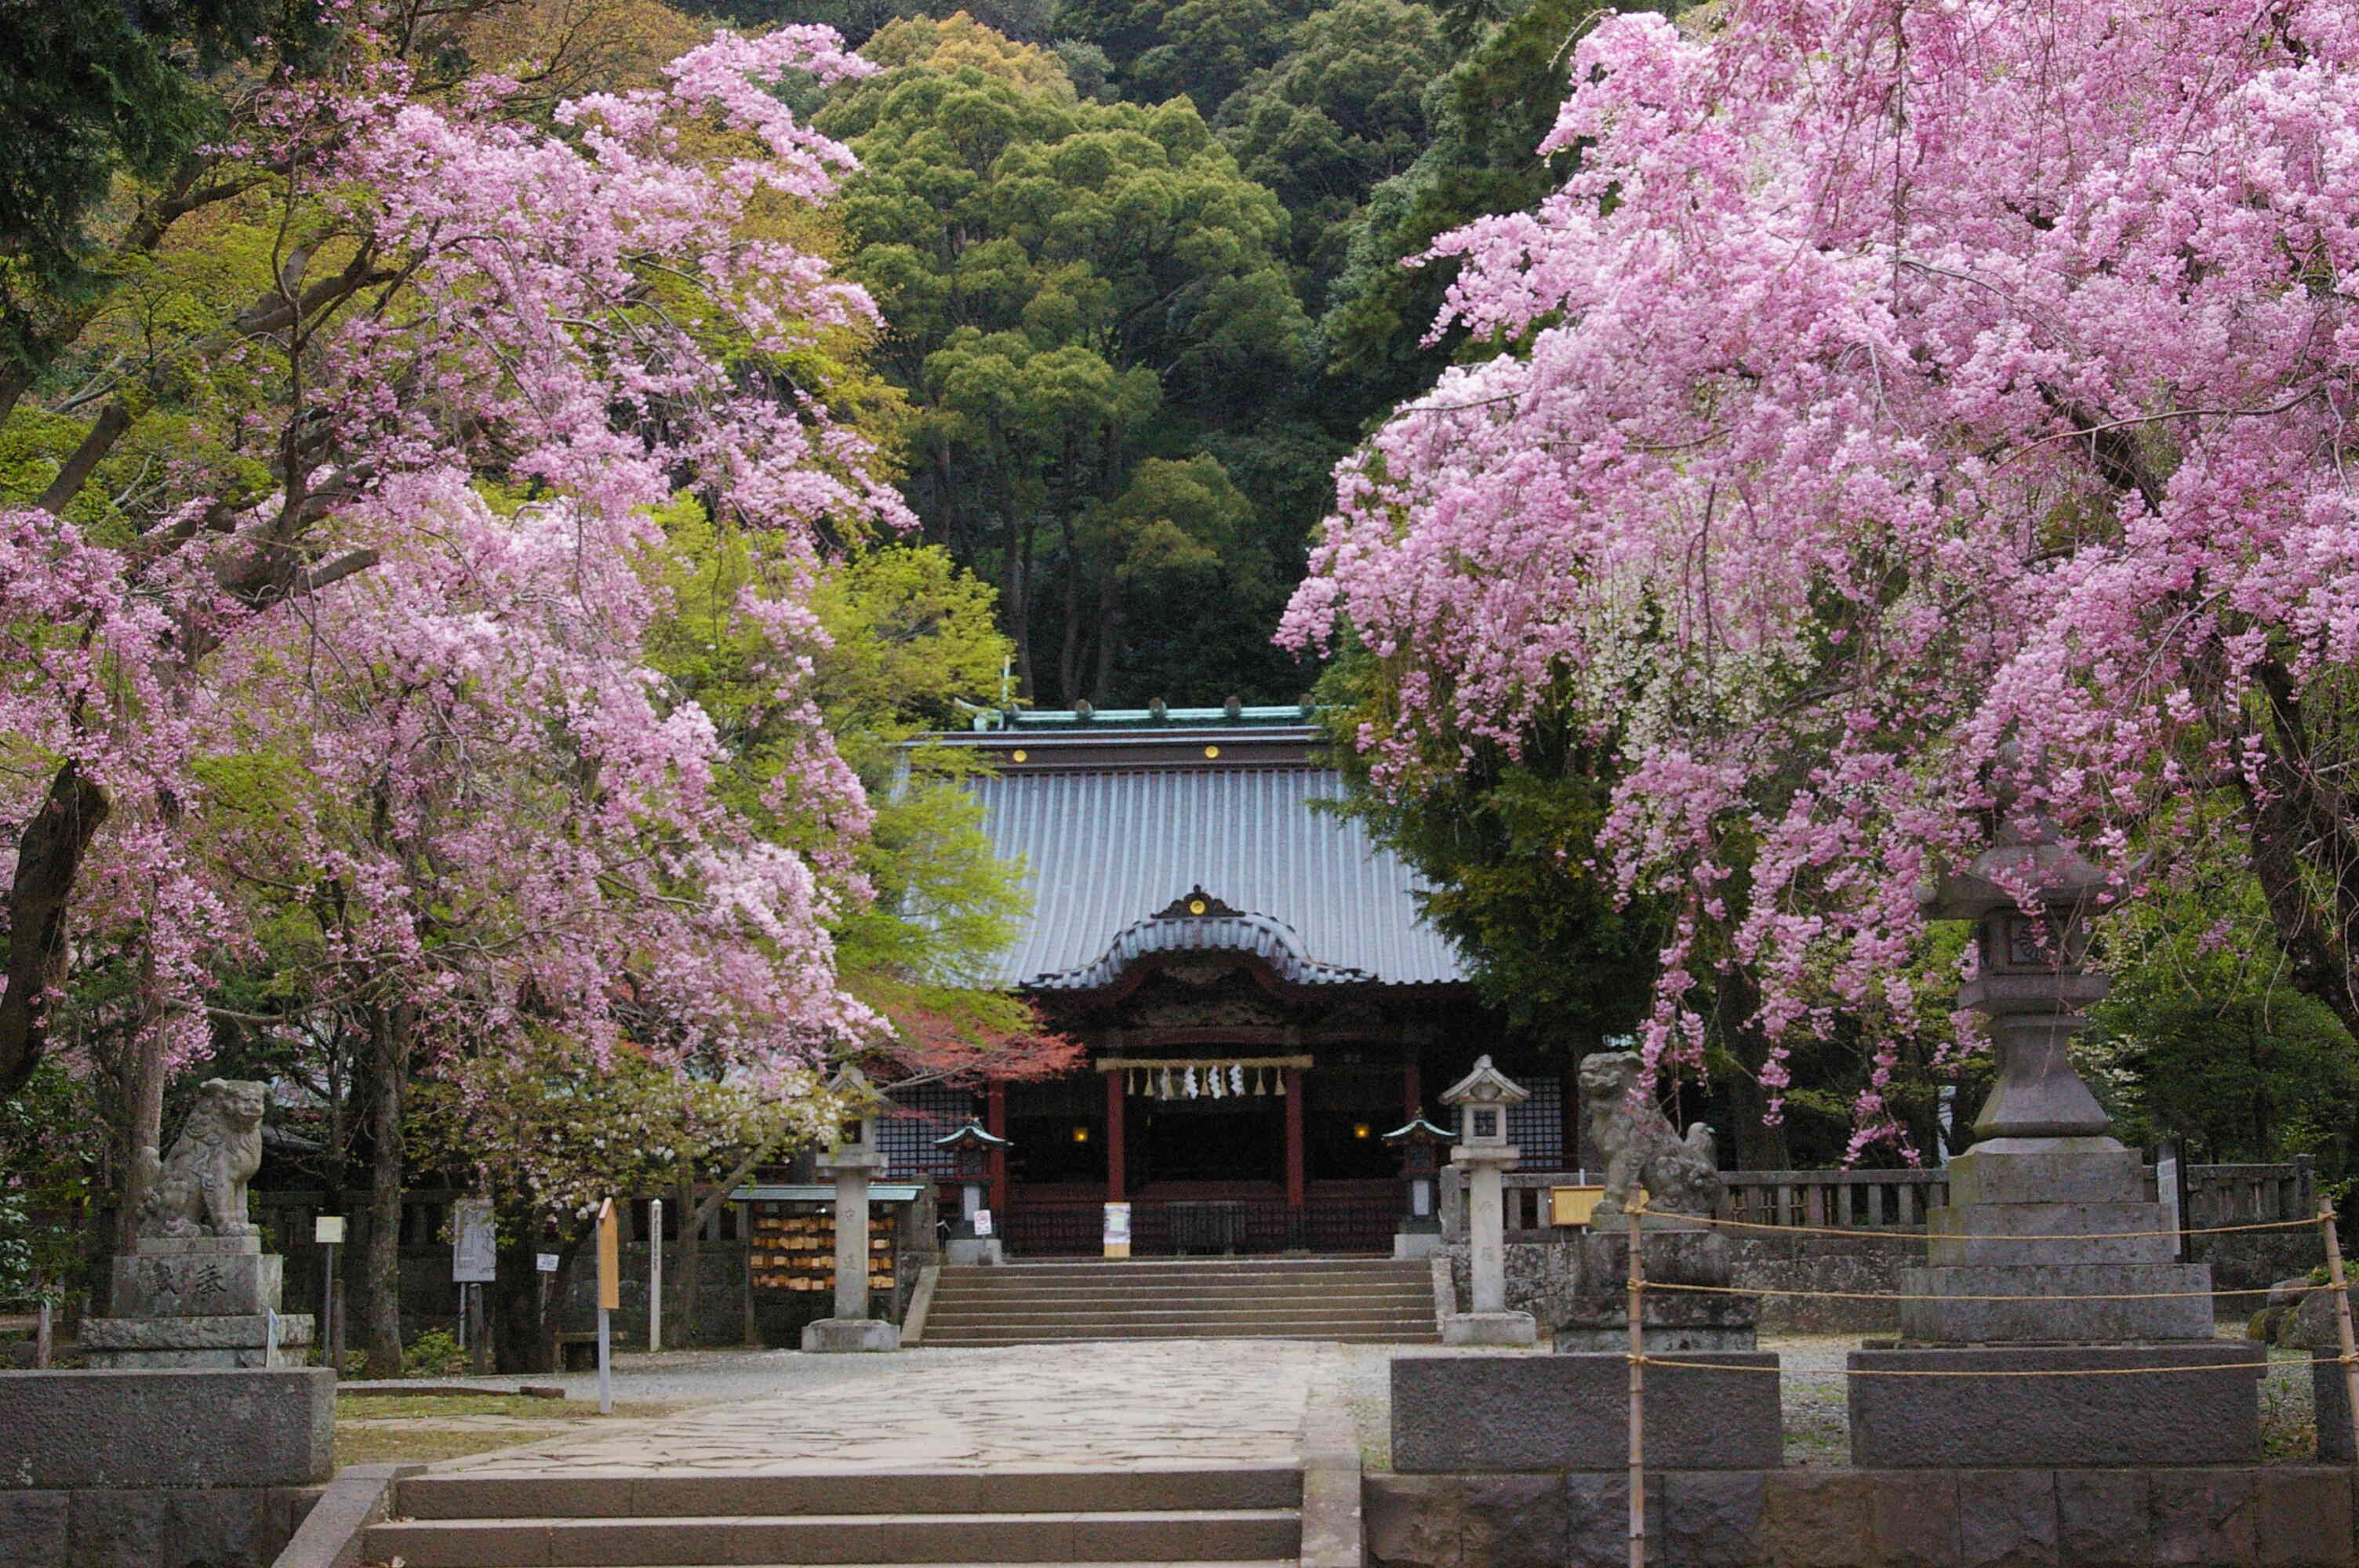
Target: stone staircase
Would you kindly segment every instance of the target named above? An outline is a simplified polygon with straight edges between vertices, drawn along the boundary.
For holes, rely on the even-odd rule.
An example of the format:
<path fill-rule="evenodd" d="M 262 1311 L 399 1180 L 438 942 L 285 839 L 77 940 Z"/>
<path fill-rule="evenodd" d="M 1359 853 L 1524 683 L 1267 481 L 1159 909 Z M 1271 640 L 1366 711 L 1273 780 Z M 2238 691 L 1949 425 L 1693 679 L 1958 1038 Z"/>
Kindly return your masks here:
<path fill-rule="evenodd" d="M 1027 1263 L 942 1269 L 919 1343 L 926 1348 L 988 1346 L 1082 1340 L 1206 1338 L 1281 1338 L 1351 1342 L 1434 1342 L 1437 1333 L 1430 1262 L 1383 1259 L 1288 1258 Z"/>
<path fill-rule="evenodd" d="M 467 1476 L 463 1471 L 412 1476 L 398 1483 L 389 1520 L 366 1530 L 364 1562 L 416 1568 L 500 1568 L 526 1564 L 676 1568 L 679 1565 L 955 1564 L 1064 1563 L 1105 1568 L 1190 1565 L 1200 1568 L 1288 1568 L 1300 1553 L 1302 1476 L 1299 1465 L 1244 1465 L 1149 1470 L 977 1470 L 889 1473 Z"/>

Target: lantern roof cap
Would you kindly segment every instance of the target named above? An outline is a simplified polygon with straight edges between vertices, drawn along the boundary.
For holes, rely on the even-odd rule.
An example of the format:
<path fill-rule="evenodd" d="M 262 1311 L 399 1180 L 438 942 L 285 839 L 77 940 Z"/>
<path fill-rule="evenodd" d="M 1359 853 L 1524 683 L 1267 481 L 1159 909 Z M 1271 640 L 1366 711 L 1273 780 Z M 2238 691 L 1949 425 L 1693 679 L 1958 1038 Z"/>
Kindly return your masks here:
<path fill-rule="evenodd" d="M 1386 1142 L 1449 1142 L 1455 1135 L 1419 1115 L 1404 1126 L 1381 1135 L 1381 1141 Z"/>
<path fill-rule="evenodd" d="M 1440 1098 L 1446 1105 L 1520 1103 L 1530 1098 L 1530 1093 L 1497 1070 L 1488 1054 L 1478 1057 L 1473 1068 L 1466 1076 L 1442 1092 Z"/>
<path fill-rule="evenodd" d="M 935 1147 L 948 1148 L 970 1145 L 982 1148 L 1012 1147 L 1011 1140 L 993 1134 L 977 1122 L 971 1120 L 949 1135 L 932 1141 Z"/>

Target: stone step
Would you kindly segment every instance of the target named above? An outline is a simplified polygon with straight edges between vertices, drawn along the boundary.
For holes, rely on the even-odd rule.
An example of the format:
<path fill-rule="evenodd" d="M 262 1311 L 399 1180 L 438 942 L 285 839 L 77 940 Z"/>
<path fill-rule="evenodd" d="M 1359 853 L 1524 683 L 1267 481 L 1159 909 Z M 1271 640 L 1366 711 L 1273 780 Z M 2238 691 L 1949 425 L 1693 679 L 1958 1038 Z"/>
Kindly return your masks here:
<path fill-rule="evenodd" d="M 400 1561 L 408 1568 L 520 1568 L 524 1565 L 628 1564 L 635 1568 L 725 1563 L 807 1564 L 998 1563 L 1221 1562 L 1283 1560 L 1299 1551 L 1299 1514 L 1292 1509 L 1240 1509 L 760 1516 L 562 1517 L 402 1520 L 372 1526 L 365 1534 L 367 1562 Z"/>
<path fill-rule="evenodd" d="M 929 1326 L 921 1344 L 927 1348 L 976 1347 L 1054 1342 L 1137 1339 L 1191 1340 L 1227 1339 L 1306 1340 L 1340 1343 L 1432 1343 L 1437 1335 L 1430 1318 L 1414 1327 L 1405 1325 L 1396 1329 L 1336 1328 L 1323 1322 L 1231 1328 L 1170 1328 L 1094 1325 L 1060 1328 L 957 1327 L 937 1336 Z"/>
<path fill-rule="evenodd" d="M 961 1299 L 946 1303 L 938 1299 L 929 1314 L 928 1325 L 962 1321 L 1058 1320 L 1101 1318 L 1118 1320 L 1292 1321 L 1316 1317 L 1337 1321 L 1385 1321 L 1433 1315 L 1430 1294 L 1423 1302 L 1327 1303 L 1314 1300 L 1248 1304 L 1145 1300 L 1111 1303 L 1079 1303 L 1052 1299 L 987 1303 Z"/>
<path fill-rule="evenodd" d="M 942 1279 L 937 1290 L 976 1295 L 1128 1296 L 1135 1295 L 1201 1295 L 1211 1297 L 1251 1297 L 1308 1295 L 1349 1297 L 1408 1293 L 1430 1289 L 1430 1274 L 1421 1278 L 1355 1277 L 1341 1281 L 1265 1279 L 1239 1281 L 1192 1277 L 1160 1280 L 1101 1281 L 1093 1279 L 996 1281 L 967 1279 Z"/>
<path fill-rule="evenodd" d="M 580 1473 L 516 1476 L 429 1473 L 397 1483 L 395 1513 L 414 1519 L 758 1515 L 762 1516 L 1034 1513 L 1295 1508 L 1302 1493 L 1299 1470 L 1288 1465 L 1197 1463 L 1186 1468 L 984 1472 L 973 1469 L 868 1472 L 834 1469 L 799 1473 Z"/>
<path fill-rule="evenodd" d="M 993 1276 L 1022 1276 L 1026 1273 L 1100 1273 L 1103 1276 L 1147 1276 L 1151 1273 L 1180 1273 L 1184 1271 L 1215 1271 L 1219 1273 L 1390 1273 L 1419 1267 L 1423 1260 L 1401 1260 L 1397 1257 L 1068 1257 L 1064 1260 L 1020 1260 L 1010 1264 L 945 1264 L 942 1273 L 989 1273 Z"/>

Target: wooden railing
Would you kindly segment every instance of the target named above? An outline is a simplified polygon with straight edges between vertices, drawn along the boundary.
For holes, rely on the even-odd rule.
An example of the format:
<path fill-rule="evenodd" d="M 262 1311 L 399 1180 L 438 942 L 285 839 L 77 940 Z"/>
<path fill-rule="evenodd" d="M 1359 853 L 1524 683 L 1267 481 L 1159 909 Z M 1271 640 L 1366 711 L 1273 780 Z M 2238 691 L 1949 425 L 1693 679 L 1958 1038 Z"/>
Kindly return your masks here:
<path fill-rule="evenodd" d="M 1715 1211 L 1722 1217 L 1762 1225 L 1878 1231 L 1922 1229 L 1926 1208 L 1947 1202 L 1948 1177 L 1939 1170 L 1748 1171 L 1721 1173 L 1727 1194 Z M 1557 1172 L 1507 1172 L 1503 1178 L 1504 1225 L 1508 1233 L 1550 1231 L 1549 1188 L 1597 1183 L 1597 1173 Z M 1441 1208 L 1444 1235 L 1455 1238 L 1464 1234 L 1465 1184 L 1462 1172 L 1446 1167 L 1442 1173 Z"/>
<path fill-rule="evenodd" d="M 1932 1168 L 1919 1170 L 1723 1171 L 1726 1192 L 1716 1214 L 1754 1225 L 1867 1231 L 1922 1230 L 1927 1209 L 1948 1202 L 1947 1172 Z M 2314 1162 L 2305 1155 L 2287 1163 L 2188 1166 L 2185 1226 L 2191 1228 L 2309 1217 L 2318 1208 Z M 1597 1173 L 1520 1171 L 1503 1175 L 1504 1224 L 1507 1233 L 1551 1231 L 1549 1188 L 1598 1183 Z M 1464 1236 L 1464 1173 L 1446 1166 L 1441 1173 L 1441 1214 L 1445 1236 L 1454 1239 Z"/>

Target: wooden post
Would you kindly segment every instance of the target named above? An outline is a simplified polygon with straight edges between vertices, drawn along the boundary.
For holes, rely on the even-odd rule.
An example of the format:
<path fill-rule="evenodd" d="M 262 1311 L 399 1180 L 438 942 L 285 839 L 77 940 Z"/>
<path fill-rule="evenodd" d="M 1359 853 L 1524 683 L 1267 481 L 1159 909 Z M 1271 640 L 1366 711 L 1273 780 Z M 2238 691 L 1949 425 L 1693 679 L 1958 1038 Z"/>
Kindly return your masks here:
<path fill-rule="evenodd" d="M 34 1355 L 34 1368 L 45 1370 L 50 1367 L 53 1352 L 52 1303 L 44 1295 L 38 1303 Z"/>
<path fill-rule="evenodd" d="M 989 1153 L 990 1206 L 993 1211 L 996 1234 L 1006 1236 L 1006 1214 L 1009 1196 L 1006 1151 L 1004 1147 L 994 1147 Z M 992 1081 L 986 1088 L 986 1129 L 994 1137 L 1004 1139 L 1007 1136 L 1006 1085 L 1002 1081 Z"/>
<path fill-rule="evenodd" d="M 1419 1060 L 1412 1050 L 1405 1061 L 1403 1072 L 1404 1110 L 1404 1126 L 1418 1119 L 1422 1115 L 1421 1068 Z"/>
<path fill-rule="evenodd" d="M 1305 1204 L 1306 1182 L 1306 1160 L 1304 1130 L 1303 1070 L 1296 1066 L 1283 1069 L 1287 1101 L 1285 1111 L 1286 1202 L 1292 1217 L 1298 1216 Z"/>
<path fill-rule="evenodd" d="M 2354 1465 L 2359 1465 L 2359 1344 L 2354 1344 L 2354 1329 L 2348 1286 L 2340 1252 L 2335 1211 L 2331 1203 L 2321 1203 L 2319 1213 L 2331 1292 L 2334 1294 L 2342 1366 L 2344 1380 L 2348 1417 L 2353 1430 Z"/>
<path fill-rule="evenodd" d="M 1108 1202 L 1123 1202 L 1126 1197 L 1125 1113 L 1126 1106 L 1126 1073 L 1117 1070 L 1103 1074 L 1106 1088 L 1106 1183 Z"/>
<path fill-rule="evenodd" d="M 620 1227 L 614 1203 L 610 1197 L 603 1202 L 596 1226 L 597 1276 L 597 1338 L 599 1409 L 601 1415 L 612 1414 L 611 1358 L 611 1314 L 619 1307 L 619 1260 Z"/>
<path fill-rule="evenodd" d="M 1646 1568 L 1646 1514 L 1644 1498 L 1643 1339 L 1643 1307 L 1644 1281 L 1640 1199 L 1635 1195 L 1627 1217 L 1628 1471 L 1628 1568 Z"/>

